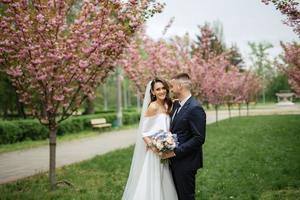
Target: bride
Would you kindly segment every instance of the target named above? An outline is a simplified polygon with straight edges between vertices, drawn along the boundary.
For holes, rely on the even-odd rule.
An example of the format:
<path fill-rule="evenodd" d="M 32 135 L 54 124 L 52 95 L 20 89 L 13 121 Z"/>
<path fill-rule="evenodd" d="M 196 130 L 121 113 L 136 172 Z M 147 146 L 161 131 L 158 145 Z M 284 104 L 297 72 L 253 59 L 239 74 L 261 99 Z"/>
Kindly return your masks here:
<path fill-rule="evenodd" d="M 169 115 L 172 106 L 172 102 L 169 96 L 169 89 L 168 84 L 163 79 L 156 78 L 147 84 L 143 105 L 135 148 L 130 171 L 125 190 L 123 194 L 122 200 L 177 200 L 178 198 L 168 164 L 163 164 L 159 161 L 162 159 L 158 156 L 158 150 L 151 146 L 151 141 L 150 137 L 158 131 L 160 130 L 169 131 L 170 119 Z"/>

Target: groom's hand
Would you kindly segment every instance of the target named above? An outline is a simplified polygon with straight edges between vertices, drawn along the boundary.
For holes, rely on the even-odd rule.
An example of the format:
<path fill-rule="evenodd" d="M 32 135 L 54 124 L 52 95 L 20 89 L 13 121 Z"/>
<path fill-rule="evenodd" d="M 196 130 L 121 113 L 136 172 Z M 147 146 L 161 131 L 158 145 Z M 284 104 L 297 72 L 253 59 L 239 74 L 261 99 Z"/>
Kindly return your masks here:
<path fill-rule="evenodd" d="M 173 152 L 175 151 L 169 151 L 171 152 L 163 153 L 161 156 L 162 159 L 167 159 L 173 157 L 175 157 L 177 155 Z"/>

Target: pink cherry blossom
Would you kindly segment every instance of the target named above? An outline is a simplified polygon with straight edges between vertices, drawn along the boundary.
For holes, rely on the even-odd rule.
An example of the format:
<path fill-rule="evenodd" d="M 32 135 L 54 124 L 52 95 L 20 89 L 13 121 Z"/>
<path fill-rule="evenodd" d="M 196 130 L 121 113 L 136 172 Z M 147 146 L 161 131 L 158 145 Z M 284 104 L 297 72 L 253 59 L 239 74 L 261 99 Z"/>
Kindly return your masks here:
<path fill-rule="evenodd" d="M 284 60 L 287 65 L 287 66 L 278 65 L 281 70 L 288 76 L 289 80 L 289 82 L 294 90 L 296 94 L 300 96 L 300 44 L 295 43 L 289 44 L 280 43 L 284 50 Z"/>
<path fill-rule="evenodd" d="M 83 1 L 79 11 L 73 22 L 68 20 L 71 11 L 77 1 L 52 0 L 38 1 L 30 1 L 30 4 L 23 0 L 2 0 L 1 3 L 6 5 L 0 16 L 0 25 L 1 29 L 0 36 L 0 65 L 5 69 L 18 93 L 20 101 L 24 102 L 33 110 L 33 114 L 45 125 L 50 129 L 50 142 L 55 144 L 56 132 L 58 124 L 69 117 L 81 104 L 87 98 L 91 98 L 95 95 L 94 90 L 114 68 L 116 61 L 137 30 L 139 30 L 147 18 L 153 14 L 160 11 L 160 6 L 156 6 L 157 2 L 150 0 L 143 0 L 140 4 L 135 1 L 128 2 L 119 0 Z M 50 178 L 53 180 L 53 172 L 56 168 L 51 165 L 50 172 Z M 51 153 L 51 164 L 53 163 L 53 154 Z M 51 185 L 55 184 L 52 180 Z"/>
<path fill-rule="evenodd" d="M 279 10 L 282 14 L 286 16 L 288 18 L 283 22 L 286 24 L 291 27 L 293 27 L 294 32 L 300 35 L 300 12 L 299 7 L 300 3 L 295 0 L 263 0 L 261 1 L 267 5 L 270 3 L 274 4 L 275 5 L 277 10 Z"/>

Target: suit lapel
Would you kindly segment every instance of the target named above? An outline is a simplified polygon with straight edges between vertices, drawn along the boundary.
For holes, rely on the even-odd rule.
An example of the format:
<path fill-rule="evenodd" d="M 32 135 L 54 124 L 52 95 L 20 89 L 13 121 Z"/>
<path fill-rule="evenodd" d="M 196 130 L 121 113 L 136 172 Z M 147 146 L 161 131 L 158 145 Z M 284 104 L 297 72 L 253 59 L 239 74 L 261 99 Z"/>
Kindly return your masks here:
<path fill-rule="evenodd" d="M 173 128 L 178 121 L 180 121 L 180 120 L 184 114 L 187 110 L 190 104 L 190 101 L 191 103 L 193 97 L 190 97 L 183 106 L 180 110 L 176 115 L 173 120 L 171 124 L 171 129 Z"/>
<path fill-rule="evenodd" d="M 173 116 L 175 113 L 175 112 L 179 105 L 179 102 L 177 101 L 175 101 L 173 106 L 172 111 L 170 115 L 171 118 L 173 118 Z"/>

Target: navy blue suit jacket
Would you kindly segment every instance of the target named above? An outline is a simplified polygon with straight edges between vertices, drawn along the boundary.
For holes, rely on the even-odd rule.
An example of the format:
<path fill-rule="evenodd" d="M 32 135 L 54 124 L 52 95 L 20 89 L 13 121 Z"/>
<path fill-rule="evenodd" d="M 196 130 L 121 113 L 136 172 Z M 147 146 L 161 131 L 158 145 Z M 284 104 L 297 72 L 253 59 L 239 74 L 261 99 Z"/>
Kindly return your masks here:
<path fill-rule="evenodd" d="M 196 170 L 203 167 L 203 157 L 202 146 L 205 142 L 206 120 L 206 114 L 199 102 L 192 96 L 186 102 L 180 110 L 172 121 L 170 126 L 170 130 L 173 134 L 177 134 L 179 145 L 174 151 L 176 156 L 171 159 L 171 164 L 173 169 L 182 170 Z M 175 103 L 173 110 L 171 113 L 171 118 L 174 113 L 177 107 Z"/>

